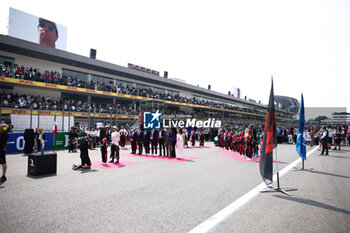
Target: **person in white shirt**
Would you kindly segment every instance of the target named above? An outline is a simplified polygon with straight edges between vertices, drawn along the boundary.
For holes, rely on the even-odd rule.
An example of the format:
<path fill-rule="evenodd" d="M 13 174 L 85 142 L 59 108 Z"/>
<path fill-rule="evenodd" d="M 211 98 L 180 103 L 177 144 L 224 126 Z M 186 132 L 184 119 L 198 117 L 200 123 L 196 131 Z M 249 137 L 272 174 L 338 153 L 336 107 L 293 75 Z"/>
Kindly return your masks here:
<path fill-rule="evenodd" d="M 84 133 L 85 132 L 87 136 L 91 137 L 90 132 L 88 127 L 85 127 Z"/>
<path fill-rule="evenodd" d="M 95 130 L 95 135 L 97 144 L 101 143 L 100 142 L 100 133 L 101 129 L 99 128 Z"/>
<path fill-rule="evenodd" d="M 112 129 L 111 140 L 111 152 L 110 156 L 111 160 L 110 159 L 109 163 L 114 163 L 114 159 L 116 156 L 116 160 L 115 164 L 117 164 L 119 163 L 120 155 L 120 149 L 118 145 L 120 139 L 120 135 L 118 131 L 117 133 L 117 127 L 115 126 L 114 125 Z"/>
<path fill-rule="evenodd" d="M 311 136 L 309 130 L 306 131 L 305 139 L 307 146 L 310 146 L 311 140 Z"/>
<path fill-rule="evenodd" d="M 177 155 L 177 159 L 183 159 L 183 151 L 185 143 L 185 135 L 182 131 L 182 129 L 179 129 L 178 131 L 176 143 L 177 154 L 175 155 Z"/>
<path fill-rule="evenodd" d="M 96 130 L 94 130 L 91 126 L 89 133 L 89 135 L 92 140 L 93 144 L 93 148 L 97 147 L 96 146 Z"/>
<path fill-rule="evenodd" d="M 327 129 L 328 133 L 328 145 L 329 149 L 331 149 L 332 141 L 333 141 L 333 137 L 335 133 L 335 127 L 332 127 L 331 129 L 330 125 Z"/>

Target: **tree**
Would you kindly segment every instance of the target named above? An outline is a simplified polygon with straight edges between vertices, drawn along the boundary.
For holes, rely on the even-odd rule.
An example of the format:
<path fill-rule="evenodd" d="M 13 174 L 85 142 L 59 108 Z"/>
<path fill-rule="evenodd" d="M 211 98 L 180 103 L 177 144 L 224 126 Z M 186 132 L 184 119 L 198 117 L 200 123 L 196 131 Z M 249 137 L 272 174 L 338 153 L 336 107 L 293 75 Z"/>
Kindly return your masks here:
<path fill-rule="evenodd" d="M 315 118 L 316 123 L 317 122 L 321 122 L 323 120 L 329 119 L 325 116 L 319 116 Z"/>

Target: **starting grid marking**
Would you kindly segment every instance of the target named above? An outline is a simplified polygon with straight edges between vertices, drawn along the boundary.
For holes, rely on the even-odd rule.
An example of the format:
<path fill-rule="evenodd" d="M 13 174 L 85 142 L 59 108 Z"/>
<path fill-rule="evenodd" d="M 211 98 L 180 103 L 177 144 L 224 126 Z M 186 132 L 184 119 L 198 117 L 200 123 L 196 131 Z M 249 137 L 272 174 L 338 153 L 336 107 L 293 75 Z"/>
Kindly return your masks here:
<path fill-rule="evenodd" d="M 263 182 L 257 186 L 241 197 L 220 211 L 203 222 L 188 232 L 189 233 L 205 233 L 211 230 L 226 219 L 236 212 L 240 208 L 250 201 L 252 199 L 257 196 L 260 192 L 268 186 Z M 280 177 L 281 177 L 287 173 L 295 166 L 302 161 L 300 157 L 298 159 L 291 163 L 283 169 L 279 171 Z M 316 147 L 307 153 L 307 157 L 311 155 L 318 148 Z M 273 182 L 277 181 L 277 173 L 273 177 Z"/>

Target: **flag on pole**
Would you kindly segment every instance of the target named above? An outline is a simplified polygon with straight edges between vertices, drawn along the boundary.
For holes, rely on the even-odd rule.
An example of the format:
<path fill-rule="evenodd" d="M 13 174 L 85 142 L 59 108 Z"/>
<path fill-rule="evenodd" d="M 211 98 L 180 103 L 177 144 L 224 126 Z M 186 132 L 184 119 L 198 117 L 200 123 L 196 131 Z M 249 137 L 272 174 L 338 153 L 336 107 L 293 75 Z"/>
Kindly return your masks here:
<path fill-rule="evenodd" d="M 305 119 L 304 104 L 303 93 L 301 96 L 301 101 L 300 112 L 298 130 L 298 134 L 296 144 L 296 149 L 302 159 L 302 160 L 306 160 L 306 150 L 305 131 Z"/>
<path fill-rule="evenodd" d="M 277 145 L 276 125 L 275 112 L 274 100 L 273 79 L 272 82 L 269 101 L 264 133 L 262 146 L 261 151 L 261 155 L 259 165 L 260 169 L 260 173 L 265 183 L 268 185 L 272 183 L 273 171 L 273 150 Z"/>
<path fill-rule="evenodd" d="M 57 133 L 57 125 L 56 116 L 55 114 L 54 121 L 53 134 L 54 137 Z"/>

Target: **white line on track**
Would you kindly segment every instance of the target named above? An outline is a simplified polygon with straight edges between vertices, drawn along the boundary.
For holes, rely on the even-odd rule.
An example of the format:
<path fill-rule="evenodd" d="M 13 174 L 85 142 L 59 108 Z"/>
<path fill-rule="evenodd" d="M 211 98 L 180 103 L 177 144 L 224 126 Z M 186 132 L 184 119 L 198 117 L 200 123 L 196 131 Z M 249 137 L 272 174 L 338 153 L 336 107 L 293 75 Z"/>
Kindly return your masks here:
<path fill-rule="evenodd" d="M 262 190 L 266 188 L 266 184 L 263 182 L 235 201 L 220 211 L 203 222 L 188 232 L 189 233 L 204 233 L 209 231 L 222 222 L 230 216 L 249 201 L 258 195 Z M 279 174 L 280 178 L 288 172 L 295 166 L 299 163 L 301 162 L 301 158 L 299 158 L 281 170 L 280 169 Z M 307 153 L 307 157 L 313 153 L 317 149 L 317 145 L 316 147 Z M 277 178 L 277 177 L 276 173 L 273 177 L 273 181 L 275 182 Z"/>

